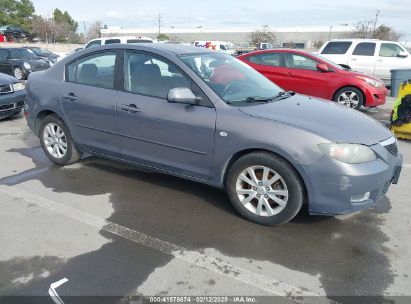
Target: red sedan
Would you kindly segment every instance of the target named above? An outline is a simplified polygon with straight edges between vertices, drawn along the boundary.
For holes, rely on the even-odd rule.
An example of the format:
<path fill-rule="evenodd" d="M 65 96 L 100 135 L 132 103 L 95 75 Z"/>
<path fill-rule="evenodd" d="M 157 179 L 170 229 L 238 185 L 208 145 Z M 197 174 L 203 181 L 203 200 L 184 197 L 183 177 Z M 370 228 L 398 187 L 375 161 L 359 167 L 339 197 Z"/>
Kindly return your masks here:
<path fill-rule="evenodd" d="M 316 54 L 297 50 L 283 49 L 274 49 L 250 53 L 237 57 L 261 73 L 273 82 L 288 91 L 292 91 L 303 94 L 335 101 L 339 103 L 356 109 L 362 106 L 369 107 L 374 107 L 384 104 L 386 100 L 387 90 L 381 80 L 368 75 L 345 70 L 340 66 Z"/>

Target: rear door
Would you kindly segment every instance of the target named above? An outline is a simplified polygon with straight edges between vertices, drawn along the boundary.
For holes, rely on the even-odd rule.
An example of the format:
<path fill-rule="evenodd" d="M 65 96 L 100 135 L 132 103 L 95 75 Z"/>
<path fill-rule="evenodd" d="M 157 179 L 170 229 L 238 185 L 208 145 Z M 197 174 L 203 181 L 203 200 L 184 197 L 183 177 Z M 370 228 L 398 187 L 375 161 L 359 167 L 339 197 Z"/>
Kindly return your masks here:
<path fill-rule="evenodd" d="M 216 117 L 216 111 L 212 104 L 198 86 L 175 65 L 166 59 L 153 54 L 133 51 L 126 51 L 124 57 L 124 85 L 123 92 L 119 92 L 117 105 L 118 121 L 118 130 L 122 157 L 127 160 L 202 179 L 210 178 L 213 157 Z M 197 105 L 190 105 L 167 102 L 167 95 L 171 88 L 186 87 L 191 89 L 197 97 L 201 97 L 202 101 Z"/>
<path fill-rule="evenodd" d="M 287 78 L 286 83 L 283 88 L 287 90 L 294 91 L 298 93 L 327 99 L 330 99 L 331 93 L 331 84 L 330 77 L 332 77 L 331 73 L 326 73 L 322 72 L 317 69 L 318 61 L 311 57 L 300 54 L 288 52 L 284 53 L 285 65 L 285 70 L 287 74 Z"/>
<path fill-rule="evenodd" d="M 67 120 L 76 142 L 87 149 L 96 153 L 103 154 L 111 156 L 118 151 L 118 139 L 116 135 L 116 101 L 117 93 L 114 89 L 115 77 L 117 71 L 116 67 L 116 51 L 103 51 L 87 55 L 70 63 L 66 67 L 66 81 L 62 84 L 60 100 Z"/>
<path fill-rule="evenodd" d="M 359 42 L 355 47 L 352 52 L 352 53 L 349 57 L 349 65 L 353 71 L 361 72 L 369 75 L 373 75 L 375 67 L 376 59 L 376 42 Z"/>
<path fill-rule="evenodd" d="M 288 77 L 287 72 L 283 65 L 283 52 L 265 52 L 252 55 L 245 58 L 248 64 L 258 71 L 274 83 L 283 88 L 287 88 L 287 83 Z"/>
<path fill-rule="evenodd" d="M 352 47 L 353 42 L 349 41 L 330 41 L 321 49 L 320 54 L 327 58 L 328 59 L 338 64 L 344 65 L 348 65 L 348 55 L 349 51 Z"/>
<path fill-rule="evenodd" d="M 376 62 L 375 72 L 375 76 L 382 79 L 387 82 L 389 82 L 391 78 L 391 74 L 390 70 L 394 69 L 407 68 L 411 68 L 411 56 L 405 57 L 399 57 L 400 53 L 404 52 L 408 53 L 403 47 L 395 43 L 391 43 L 387 42 L 388 43 L 381 43 L 380 49 L 378 50 L 378 54 Z"/>

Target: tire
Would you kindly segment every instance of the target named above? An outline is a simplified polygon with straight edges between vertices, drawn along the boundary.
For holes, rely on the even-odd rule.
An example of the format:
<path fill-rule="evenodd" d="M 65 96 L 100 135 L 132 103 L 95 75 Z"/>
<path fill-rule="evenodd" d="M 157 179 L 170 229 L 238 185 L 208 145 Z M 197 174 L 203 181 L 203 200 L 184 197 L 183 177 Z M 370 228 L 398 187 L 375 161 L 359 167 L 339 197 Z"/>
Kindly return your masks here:
<path fill-rule="evenodd" d="M 27 78 L 27 76 L 24 70 L 20 67 L 14 67 L 13 70 L 13 76 L 19 80 L 26 80 Z"/>
<path fill-rule="evenodd" d="M 75 146 L 69 131 L 65 124 L 58 116 L 53 114 L 45 117 L 41 123 L 39 135 L 42 148 L 47 157 L 54 163 L 61 166 L 69 165 L 78 161 L 81 155 Z"/>
<path fill-rule="evenodd" d="M 362 92 L 357 88 L 353 87 L 344 87 L 336 92 L 336 93 L 333 100 L 338 103 L 344 105 L 353 109 L 358 109 L 365 104 L 364 96 Z"/>
<path fill-rule="evenodd" d="M 303 204 L 305 195 L 305 188 L 302 180 L 297 172 L 287 161 L 280 157 L 273 154 L 262 152 L 248 154 L 242 157 L 233 164 L 229 170 L 226 182 L 226 189 L 232 204 L 238 213 L 247 219 L 255 223 L 268 226 L 274 226 L 286 223 L 295 217 L 300 210 Z M 243 180 L 244 174 L 246 172 L 248 180 L 253 182 L 250 174 L 248 173 L 251 168 L 254 172 L 258 182 L 262 181 L 260 185 L 253 186 Z M 274 193 L 280 193 L 285 195 L 274 195 Z M 265 167 L 269 174 L 265 175 Z M 276 196 L 275 202 L 271 197 Z M 270 181 L 276 180 L 271 185 Z M 253 194 L 242 194 L 246 192 Z M 280 201 L 282 206 L 276 202 Z M 259 210 L 259 205 L 263 206 Z"/>

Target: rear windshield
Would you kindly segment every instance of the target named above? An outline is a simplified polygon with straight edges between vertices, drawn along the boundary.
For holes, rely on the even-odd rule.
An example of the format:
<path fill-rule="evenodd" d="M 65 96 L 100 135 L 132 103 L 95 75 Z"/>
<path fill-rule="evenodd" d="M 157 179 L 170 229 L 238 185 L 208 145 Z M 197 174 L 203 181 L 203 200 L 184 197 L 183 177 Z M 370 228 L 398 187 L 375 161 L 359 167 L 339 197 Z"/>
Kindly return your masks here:
<path fill-rule="evenodd" d="M 352 42 L 329 42 L 326 46 L 321 53 L 322 54 L 345 54 L 348 50 L 352 44 Z"/>

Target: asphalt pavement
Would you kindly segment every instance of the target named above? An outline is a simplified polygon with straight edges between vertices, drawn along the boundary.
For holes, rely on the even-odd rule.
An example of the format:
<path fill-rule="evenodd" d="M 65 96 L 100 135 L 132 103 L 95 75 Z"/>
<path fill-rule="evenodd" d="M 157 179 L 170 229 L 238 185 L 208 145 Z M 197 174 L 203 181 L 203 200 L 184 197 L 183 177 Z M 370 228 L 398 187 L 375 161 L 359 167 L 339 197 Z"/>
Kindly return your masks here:
<path fill-rule="evenodd" d="M 257 303 L 316 302 L 327 299 L 341 303 L 360 303 L 350 296 L 374 296 L 362 299 L 361 303 L 387 303 L 411 303 L 411 280 L 410 276 L 411 244 L 410 200 L 411 190 L 411 142 L 399 141 L 400 150 L 404 155 L 405 164 L 399 184 L 393 185 L 377 207 L 356 214 L 336 217 L 310 216 L 304 208 L 292 222 L 279 227 L 265 227 L 248 222 L 237 215 L 224 192 L 204 185 L 156 173 L 139 171 L 132 167 L 93 157 L 63 168 L 53 165 L 43 154 L 38 139 L 28 130 L 23 116 L 0 121 L 0 296 L 40 296 L 24 298 L 23 303 L 58 303 L 49 296 L 50 285 L 59 281 L 55 290 L 65 303 L 79 303 L 80 298 L 72 296 L 103 296 L 97 303 L 125 303 L 123 296 L 260 296 Z M 391 99 L 385 107 L 362 111 L 384 122 L 389 121 Z M 10 297 L 0 298 L 0 303 L 11 301 Z"/>

